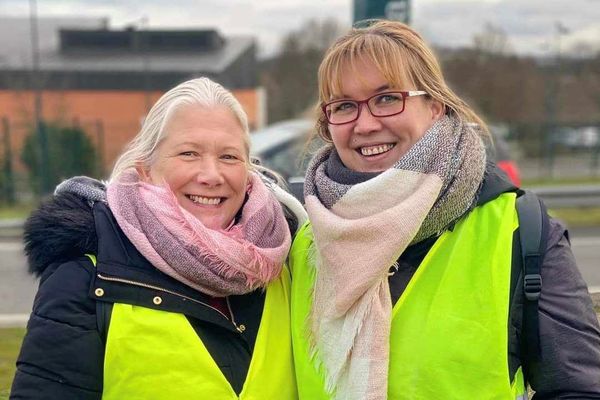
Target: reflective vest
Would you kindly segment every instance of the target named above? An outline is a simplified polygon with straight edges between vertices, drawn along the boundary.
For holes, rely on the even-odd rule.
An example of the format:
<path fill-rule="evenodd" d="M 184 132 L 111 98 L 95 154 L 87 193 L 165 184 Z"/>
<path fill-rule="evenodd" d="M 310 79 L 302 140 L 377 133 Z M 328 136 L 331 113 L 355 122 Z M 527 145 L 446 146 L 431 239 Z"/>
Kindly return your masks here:
<path fill-rule="evenodd" d="M 521 368 L 514 377 L 509 377 L 508 354 L 508 335 L 512 242 L 513 234 L 518 225 L 514 193 L 505 193 L 494 200 L 476 208 L 454 226 L 454 230 L 443 233 L 428 252 L 392 311 L 388 389 L 388 400 L 474 399 L 526 399 L 526 392 Z M 318 368 L 318 354 L 311 357 L 311 350 L 307 334 L 315 270 L 311 262 L 312 233 L 310 225 L 305 225 L 296 236 L 290 255 L 290 267 L 293 273 L 292 288 L 292 337 L 300 399 L 316 400 L 334 398 L 324 391 L 324 371 Z"/>
<path fill-rule="evenodd" d="M 176 313 L 155 310 L 143 307 L 117 303 L 113 305 L 105 350 L 103 399 L 112 400 L 235 399 L 253 400 L 286 399 L 297 399 L 297 391 L 293 366 L 290 333 L 290 278 L 288 268 L 284 267 L 280 278 L 268 286 L 260 325 L 246 380 L 239 397 L 235 392 L 184 315 Z"/>

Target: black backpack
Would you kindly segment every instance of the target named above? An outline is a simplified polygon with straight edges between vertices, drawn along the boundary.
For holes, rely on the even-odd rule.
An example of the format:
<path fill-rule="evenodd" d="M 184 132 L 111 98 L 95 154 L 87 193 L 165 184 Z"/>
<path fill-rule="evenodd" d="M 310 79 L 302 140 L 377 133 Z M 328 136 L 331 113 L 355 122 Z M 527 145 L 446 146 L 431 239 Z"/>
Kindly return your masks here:
<path fill-rule="evenodd" d="M 523 366 L 542 359 L 540 346 L 539 333 L 538 302 L 542 288 L 541 268 L 547 244 L 549 227 L 549 219 L 546 208 L 535 193 L 518 189 L 516 205 L 519 222 L 519 230 L 520 258 L 513 259 L 512 270 L 512 276 L 518 278 L 511 281 L 516 285 L 511 292 L 515 293 L 521 286 L 523 291 L 523 307 L 521 351 L 521 355 Z"/>

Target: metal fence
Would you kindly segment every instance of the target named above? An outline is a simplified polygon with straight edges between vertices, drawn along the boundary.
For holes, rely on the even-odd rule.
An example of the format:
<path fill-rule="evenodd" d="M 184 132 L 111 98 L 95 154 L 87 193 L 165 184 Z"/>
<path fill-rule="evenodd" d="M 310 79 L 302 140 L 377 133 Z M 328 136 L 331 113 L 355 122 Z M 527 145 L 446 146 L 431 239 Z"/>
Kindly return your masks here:
<path fill-rule="evenodd" d="M 12 120 L 6 116 L 0 116 L 0 163 L 1 167 L 0 180 L 0 203 L 9 205 L 31 196 L 30 181 L 30 173 L 22 158 L 24 145 L 29 135 L 33 134 L 32 124 Z M 105 170 L 105 139 L 104 124 L 102 120 L 95 120 L 83 121 L 76 118 L 71 120 L 54 123 L 54 125 L 63 128 L 73 128 L 82 130 L 92 143 L 95 152 L 94 169 L 94 174 L 98 176 L 104 176 Z M 52 137 L 46 139 L 52 141 Z"/>

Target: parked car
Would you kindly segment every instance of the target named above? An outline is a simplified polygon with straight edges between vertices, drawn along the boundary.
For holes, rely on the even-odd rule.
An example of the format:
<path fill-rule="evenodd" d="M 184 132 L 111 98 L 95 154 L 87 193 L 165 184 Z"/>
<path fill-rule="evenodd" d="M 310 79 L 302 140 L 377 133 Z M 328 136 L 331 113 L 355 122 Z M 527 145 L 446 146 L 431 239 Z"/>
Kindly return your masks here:
<path fill-rule="evenodd" d="M 307 119 L 295 119 L 275 123 L 263 129 L 251 133 L 251 155 L 259 159 L 262 164 L 276 171 L 287 181 L 290 191 L 303 202 L 303 191 L 304 177 L 307 165 L 315 150 L 319 148 L 323 143 L 319 138 L 315 138 L 309 146 L 307 143 L 314 130 L 314 123 Z M 486 147 L 488 159 L 494 161 L 508 176 L 516 186 L 520 186 L 521 182 L 518 166 L 510 154 L 510 146 L 498 132 L 498 129 L 491 128 L 493 143 L 486 143 Z"/>
<path fill-rule="evenodd" d="M 280 122 L 270 125 L 265 128 L 255 131 L 251 135 L 251 156 L 259 159 L 262 164 L 276 171 L 287 180 L 292 177 L 297 176 L 303 176 L 307 166 L 310 157 L 305 154 L 305 145 L 313 129 L 314 125 L 309 119 L 295 119 Z"/>
<path fill-rule="evenodd" d="M 488 160 L 494 161 L 498 166 L 501 169 L 506 173 L 509 178 L 516 186 L 520 187 L 521 183 L 521 176 L 520 171 L 515 161 L 510 152 L 510 146 L 502 136 L 492 127 L 491 131 L 492 135 L 493 143 L 492 145 L 488 144 L 486 146 Z"/>
<path fill-rule="evenodd" d="M 560 145 L 571 150 L 588 150 L 598 148 L 600 145 L 600 127 L 594 126 L 583 126 L 579 127 L 562 127 L 553 132 L 550 139 L 552 145 Z"/>

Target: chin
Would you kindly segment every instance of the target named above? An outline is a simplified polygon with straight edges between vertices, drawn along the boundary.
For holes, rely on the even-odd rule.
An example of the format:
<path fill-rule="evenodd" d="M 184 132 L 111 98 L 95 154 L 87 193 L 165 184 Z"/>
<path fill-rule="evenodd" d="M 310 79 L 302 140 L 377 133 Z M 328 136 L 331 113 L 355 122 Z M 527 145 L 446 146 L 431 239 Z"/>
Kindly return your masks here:
<path fill-rule="evenodd" d="M 202 223 L 204 226 L 210 229 L 216 230 L 223 229 L 223 224 L 220 219 L 216 220 L 211 218 L 208 219 L 204 218 L 198 218 Z"/>

